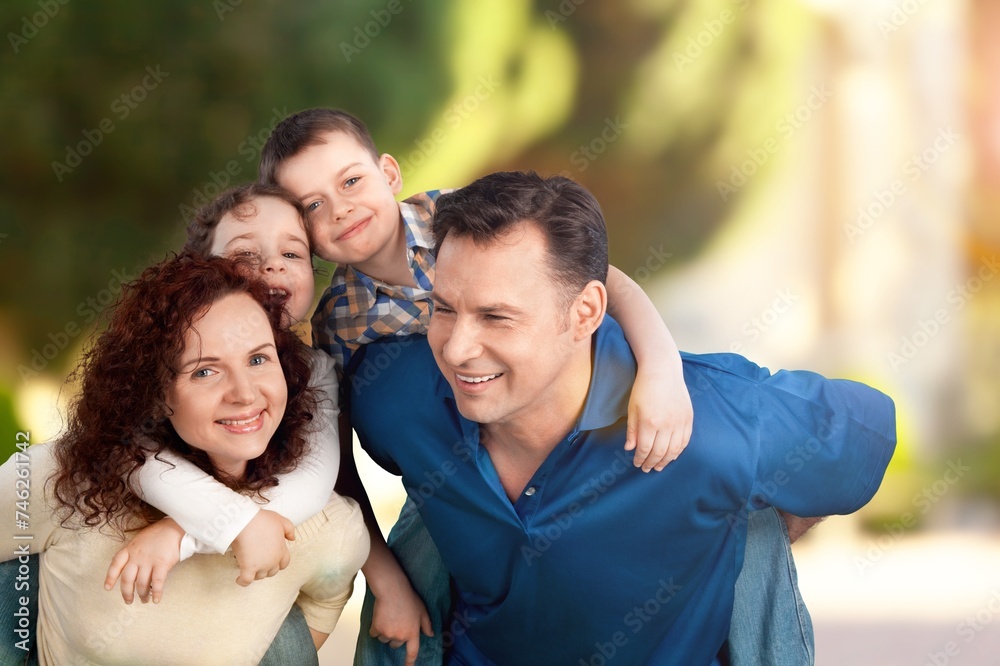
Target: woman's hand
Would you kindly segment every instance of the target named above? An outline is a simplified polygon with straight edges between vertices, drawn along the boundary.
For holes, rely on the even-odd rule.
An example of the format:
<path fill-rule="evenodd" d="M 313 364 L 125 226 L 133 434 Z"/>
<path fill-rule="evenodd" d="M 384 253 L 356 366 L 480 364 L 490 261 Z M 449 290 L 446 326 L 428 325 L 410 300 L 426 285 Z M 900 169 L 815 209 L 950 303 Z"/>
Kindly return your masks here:
<path fill-rule="evenodd" d="M 152 598 L 153 603 L 159 603 L 162 598 L 165 581 L 168 573 L 179 560 L 181 539 L 184 535 L 183 529 L 172 519 L 167 517 L 145 528 L 136 534 L 131 541 L 115 554 L 109 567 L 104 585 L 106 590 L 111 590 L 120 576 L 121 582 L 121 595 L 126 604 L 131 604 L 137 593 L 142 603 L 146 603 Z"/>
<path fill-rule="evenodd" d="M 690 439 L 693 425 L 693 408 L 681 371 L 645 372 L 640 364 L 629 400 L 625 450 L 635 450 L 634 464 L 647 472 L 653 469 L 661 471 L 681 454 Z"/>
<path fill-rule="evenodd" d="M 432 625 L 424 603 L 403 574 L 403 580 L 385 586 L 375 597 L 370 635 L 393 648 L 406 647 L 405 666 L 413 666 L 417 660 L 421 633 L 433 637 Z"/>
<path fill-rule="evenodd" d="M 236 580 L 238 584 L 245 587 L 254 581 L 273 576 L 287 567 L 290 561 L 290 554 L 285 540 L 294 540 L 294 526 L 287 518 L 274 512 L 262 509 L 239 534 L 233 542 L 231 547 L 240 569 L 240 574 Z"/>

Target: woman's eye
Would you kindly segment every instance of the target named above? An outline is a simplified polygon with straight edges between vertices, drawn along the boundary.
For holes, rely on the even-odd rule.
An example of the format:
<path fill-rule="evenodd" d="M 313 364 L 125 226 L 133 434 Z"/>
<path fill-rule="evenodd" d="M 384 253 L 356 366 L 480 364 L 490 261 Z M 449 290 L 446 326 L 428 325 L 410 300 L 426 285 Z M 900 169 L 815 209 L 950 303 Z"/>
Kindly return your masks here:
<path fill-rule="evenodd" d="M 250 366 L 258 366 L 268 362 L 269 359 L 266 355 L 260 354 L 251 357 L 250 362 Z"/>
<path fill-rule="evenodd" d="M 321 202 L 317 201 L 307 204 L 306 208 L 307 212 L 312 212 L 316 210 L 319 206 Z"/>
<path fill-rule="evenodd" d="M 203 378 L 213 375 L 214 371 L 208 368 L 197 369 L 193 374 L 192 372 L 192 377 L 197 378 Z"/>
<path fill-rule="evenodd" d="M 296 259 L 301 258 L 299 257 L 301 256 L 294 252 L 284 252 L 283 256 L 290 259 Z"/>

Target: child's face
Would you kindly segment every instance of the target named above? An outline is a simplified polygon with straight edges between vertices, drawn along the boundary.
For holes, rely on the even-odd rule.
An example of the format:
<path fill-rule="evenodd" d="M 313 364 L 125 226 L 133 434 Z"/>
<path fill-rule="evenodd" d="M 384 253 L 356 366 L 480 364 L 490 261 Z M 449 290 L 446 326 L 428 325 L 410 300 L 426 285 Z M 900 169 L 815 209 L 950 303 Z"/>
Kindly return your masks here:
<path fill-rule="evenodd" d="M 324 260 L 351 265 L 365 272 L 365 265 L 391 243 L 400 222 L 399 207 L 394 197 L 401 191 L 402 181 L 398 164 L 390 155 L 383 155 L 377 162 L 351 135 L 333 130 L 324 136 L 326 143 L 310 146 L 281 165 L 277 177 L 278 183 L 300 199 L 307 211 L 307 220 L 311 234 L 314 252 Z"/>
<path fill-rule="evenodd" d="M 248 257 L 259 263 L 259 269 L 264 280 L 272 288 L 288 295 L 284 304 L 288 322 L 283 317 L 282 326 L 288 326 L 305 318 L 312 303 L 314 288 L 311 254 L 307 235 L 297 211 L 288 203 L 272 197 L 260 197 L 251 202 L 257 212 L 243 221 L 230 214 L 225 215 L 216 227 L 210 254 L 235 258 Z"/>

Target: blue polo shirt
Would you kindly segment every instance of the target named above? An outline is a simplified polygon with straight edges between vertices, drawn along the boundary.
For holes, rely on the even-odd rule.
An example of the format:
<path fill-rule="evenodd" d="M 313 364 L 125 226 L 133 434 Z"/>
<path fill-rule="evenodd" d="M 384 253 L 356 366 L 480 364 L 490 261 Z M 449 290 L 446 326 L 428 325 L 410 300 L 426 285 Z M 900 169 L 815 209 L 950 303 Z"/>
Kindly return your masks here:
<path fill-rule="evenodd" d="M 850 513 L 865 504 L 877 490 L 895 443 L 894 406 L 888 397 L 868 386 L 800 371 L 772 374 L 737 355 L 684 355 L 682 364 L 696 414 L 691 440 L 685 452 L 661 473 L 643 474 L 623 449 L 628 399 L 635 376 L 635 361 L 618 325 L 608 317 L 594 336 L 592 378 L 580 420 L 546 459 L 515 503 L 508 500 L 486 449 L 480 446 L 478 425 L 463 418 L 423 336 L 398 338 L 369 345 L 352 381 L 351 416 L 363 447 L 386 470 L 400 475 L 456 583 L 458 603 L 445 645 L 452 646 L 451 664 L 518 666 L 685 665 L 711 664 L 728 634 L 736 580 L 742 565 L 748 512 L 773 505 L 802 516 Z"/>

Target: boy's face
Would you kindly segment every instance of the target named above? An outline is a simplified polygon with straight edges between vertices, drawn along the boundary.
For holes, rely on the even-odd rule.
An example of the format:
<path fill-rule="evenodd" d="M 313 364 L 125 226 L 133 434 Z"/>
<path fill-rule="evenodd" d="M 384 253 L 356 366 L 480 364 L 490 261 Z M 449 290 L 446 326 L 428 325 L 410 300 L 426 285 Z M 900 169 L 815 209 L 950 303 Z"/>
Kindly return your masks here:
<path fill-rule="evenodd" d="M 288 326 L 305 318 L 312 303 L 314 292 L 314 282 L 310 249 L 307 235 L 297 211 L 287 203 L 274 197 L 261 197 L 251 201 L 256 213 L 242 221 L 231 214 L 226 214 L 216 227 L 210 253 L 221 256 L 252 259 L 259 267 L 262 278 L 273 289 L 286 294 L 284 305 L 287 319 L 283 318 L 282 325 Z"/>
<path fill-rule="evenodd" d="M 400 221 L 399 207 L 394 197 L 401 191 L 402 181 L 398 164 L 390 155 L 383 155 L 377 162 L 350 134 L 332 130 L 324 135 L 325 143 L 310 146 L 281 165 L 277 174 L 278 183 L 300 199 L 307 211 L 307 220 L 313 244 L 313 251 L 324 260 L 351 265 L 365 272 L 365 264 L 390 245 Z"/>

